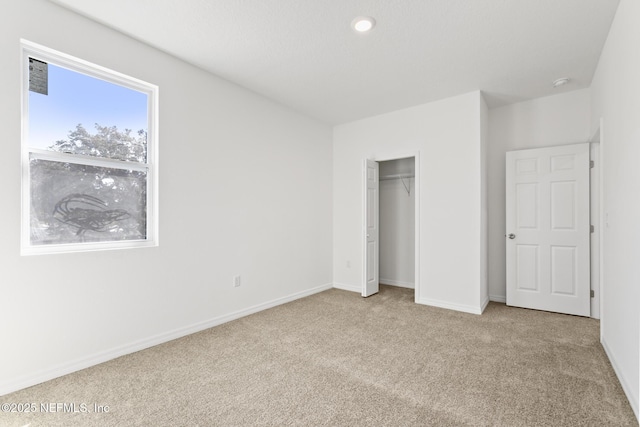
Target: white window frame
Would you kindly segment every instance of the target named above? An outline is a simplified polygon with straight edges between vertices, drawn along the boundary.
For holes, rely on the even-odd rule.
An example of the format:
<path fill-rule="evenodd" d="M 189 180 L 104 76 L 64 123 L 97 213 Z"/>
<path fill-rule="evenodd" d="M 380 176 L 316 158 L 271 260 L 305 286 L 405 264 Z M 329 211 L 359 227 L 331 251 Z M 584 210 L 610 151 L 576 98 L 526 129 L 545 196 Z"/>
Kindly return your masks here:
<path fill-rule="evenodd" d="M 158 86 L 140 80 L 72 56 L 23 39 L 21 39 L 21 65 L 22 87 L 21 94 L 22 116 L 22 150 L 21 255 L 65 253 L 158 246 L 158 114 L 159 109 L 158 96 Z M 36 59 L 143 93 L 147 95 L 148 128 L 147 133 L 147 163 L 128 162 L 111 159 L 69 154 L 29 147 L 29 68 L 28 63 L 30 57 Z M 39 159 L 126 170 L 146 171 L 147 196 L 146 205 L 146 238 L 138 240 L 31 245 L 31 191 L 30 156 Z"/>

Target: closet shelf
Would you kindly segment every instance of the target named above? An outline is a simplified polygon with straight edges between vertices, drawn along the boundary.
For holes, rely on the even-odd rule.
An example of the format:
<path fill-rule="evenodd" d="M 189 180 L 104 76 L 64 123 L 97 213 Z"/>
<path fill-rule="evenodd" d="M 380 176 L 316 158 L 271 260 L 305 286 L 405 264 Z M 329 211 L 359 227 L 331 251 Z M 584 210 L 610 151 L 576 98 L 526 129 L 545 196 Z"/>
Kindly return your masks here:
<path fill-rule="evenodd" d="M 413 178 L 416 176 L 413 174 L 394 174 L 390 175 L 384 175 L 379 177 L 379 180 L 383 180 L 402 179 L 406 179 Z"/>
<path fill-rule="evenodd" d="M 411 193 L 411 181 L 407 180 L 415 177 L 415 175 L 410 173 L 406 173 L 404 174 L 400 174 L 384 175 L 379 177 L 379 181 L 388 180 L 400 179 L 408 194 L 409 196 Z M 407 182 L 404 182 L 406 178 Z"/>

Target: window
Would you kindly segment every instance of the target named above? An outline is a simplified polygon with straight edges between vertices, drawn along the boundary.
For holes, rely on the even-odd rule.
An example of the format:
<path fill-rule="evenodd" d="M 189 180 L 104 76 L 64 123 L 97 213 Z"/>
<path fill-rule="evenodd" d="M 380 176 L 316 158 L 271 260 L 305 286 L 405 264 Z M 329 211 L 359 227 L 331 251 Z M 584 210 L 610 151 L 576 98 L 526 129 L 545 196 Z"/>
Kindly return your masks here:
<path fill-rule="evenodd" d="M 53 50 L 22 40 L 23 59 L 22 204 L 22 255 L 137 247 L 157 245 L 157 87 L 141 81 Z"/>

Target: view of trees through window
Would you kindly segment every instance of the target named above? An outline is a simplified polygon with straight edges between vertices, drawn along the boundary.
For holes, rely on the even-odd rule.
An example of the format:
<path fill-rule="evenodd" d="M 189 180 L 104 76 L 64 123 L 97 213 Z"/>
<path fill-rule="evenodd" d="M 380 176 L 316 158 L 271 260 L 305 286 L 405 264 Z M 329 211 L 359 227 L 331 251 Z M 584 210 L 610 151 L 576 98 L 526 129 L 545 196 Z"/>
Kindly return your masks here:
<path fill-rule="evenodd" d="M 31 238 L 32 244 L 42 244 L 96 241 L 137 240 L 146 238 L 146 172 L 127 169 L 101 167 L 65 162 L 44 160 L 31 157 L 30 162 L 31 188 Z M 101 157 L 126 161 L 144 161 L 146 157 L 146 132 L 141 130 L 132 136 L 130 129 L 120 133 L 115 127 L 104 127 L 96 125 L 97 133 L 91 135 L 80 123 L 74 131 L 70 132 L 68 139 L 56 141 L 49 149 L 68 154 Z"/>
<path fill-rule="evenodd" d="M 29 92 L 29 149 L 30 243 L 35 245 L 142 240 L 147 238 L 148 144 L 147 94 L 91 76 L 48 63 L 48 93 Z"/>
<path fill-rule="evenodd" d="M 138 162 L 142 163 L 146 162 L 147 152 L 147 133 L 145 129 L 141 129 L 134 133 L 129 128 L 121 131 L 114 126 L 102 126 L 96 123 L 95 126 L 96 131 L 92 134 L 81 124 L 78 124 L 74 130 L 70 131 L 66 139 L 59 140 L 47 148 L 60 152 L 87 156 L 102 157 L 117 160 Z"/>

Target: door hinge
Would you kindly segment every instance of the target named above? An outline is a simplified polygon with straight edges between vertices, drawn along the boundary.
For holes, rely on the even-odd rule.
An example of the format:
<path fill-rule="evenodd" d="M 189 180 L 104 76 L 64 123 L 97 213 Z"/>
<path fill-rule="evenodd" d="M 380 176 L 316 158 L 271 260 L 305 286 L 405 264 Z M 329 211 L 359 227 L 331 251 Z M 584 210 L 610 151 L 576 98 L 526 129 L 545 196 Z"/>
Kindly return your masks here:
<path fill-rule="evenodd" d="M 593 298 L 594 298 L 595 295 L 594 290 L 590 290 L 590 297 Z"/>
<path fill-rule="evenodd" d="M 594 168 L 595 164 L 595 163 L 592 159 L 590 162 L 590 168 Z"/>
<path fill-rule="evenodd" d="M 590 232 L 593 233 L 594 233 L 595 229 L 594 225 L 590 225 Z"/>

